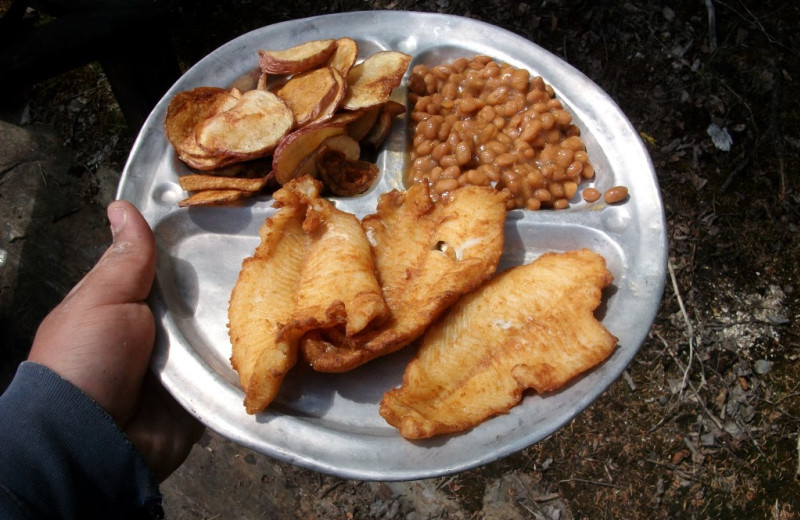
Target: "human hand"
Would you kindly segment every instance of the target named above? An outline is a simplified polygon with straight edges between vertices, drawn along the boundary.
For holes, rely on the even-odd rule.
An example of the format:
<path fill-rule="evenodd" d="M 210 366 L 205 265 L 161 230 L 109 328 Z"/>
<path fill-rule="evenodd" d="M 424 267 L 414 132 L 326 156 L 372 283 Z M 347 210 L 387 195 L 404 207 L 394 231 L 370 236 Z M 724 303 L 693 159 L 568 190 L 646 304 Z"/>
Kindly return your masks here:
<path fill-rule="evenodd" d="M 37 332 L 28 359 L 48 367 L 82 390 L 107 411 L 138 449 L 158 480 L 162 481 L 184 461 L 193 445 L 202 435 L 203 427 L 175 401 L 148 370 L 155 337 L 154 317 L 145 301 L 151 288 L 155 272 L 156 249 L 153 235 L 147 223 L 135 207 L 126 201 L 115 201 L 110 204 L 107 211 L 113 235 L 113 243 L 93 268 L 43 321 Z"/>

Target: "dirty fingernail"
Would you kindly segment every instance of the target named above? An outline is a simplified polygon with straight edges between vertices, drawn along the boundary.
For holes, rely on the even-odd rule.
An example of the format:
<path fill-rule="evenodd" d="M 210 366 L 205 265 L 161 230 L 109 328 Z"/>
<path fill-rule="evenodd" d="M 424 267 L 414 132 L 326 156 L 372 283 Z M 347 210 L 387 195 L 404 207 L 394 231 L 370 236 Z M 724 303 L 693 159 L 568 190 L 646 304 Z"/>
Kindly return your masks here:
<path fill-rule="evenodd" d="M 112 233 L 115 237 L 123 228 L 127 219 L 127 213 L 125 207 L 122 205 L 112 203 L 109 207 L 107 213 L 111 228 Z"/>

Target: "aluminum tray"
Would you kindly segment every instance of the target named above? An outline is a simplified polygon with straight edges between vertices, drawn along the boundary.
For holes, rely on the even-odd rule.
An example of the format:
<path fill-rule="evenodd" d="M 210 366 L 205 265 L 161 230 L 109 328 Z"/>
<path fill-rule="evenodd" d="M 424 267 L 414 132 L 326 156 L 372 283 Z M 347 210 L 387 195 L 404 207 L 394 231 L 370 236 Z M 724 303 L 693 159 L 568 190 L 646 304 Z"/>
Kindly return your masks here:
<path fill-rule="evenodd" d="M 341 477 L 369 480 L 403 480 L 439 476 L 478 466 L 519 450 L 552 434 L 597 398 L 626 368 L 648 333 L 663 292 L 667 251 L 664 214 L 652 163 L 636 131 L 608 95 L 580 72 L 540 47 L 508 31 L 474 20 L 455 16 L 408 12 L 377 11 L 328 15 L 276 24 L 247 33 L 214 51 L 185 73 L 154 108 L 136 140 L 121 180 L 117 197 L 129 200 L 141 210 L 155 232 L 159 255 L 156 284 L 151 302 L 159 328 L 153 368 L 169 391 L 207 426 L 234 441 L 284 461 Z M 242 407 L 243 394 L 229 362 L 230 346 L 226 328 L 228 299 L 243 259 L 251 254 L 258 241 L 257 230 L 272 211 L 269 197 L 254 199 L 236 207 L 177 208 L 176 202 L 185 197 L 176 180 L 187 168 L 178 161 L 165 136 L 163 124 L 169 99 L 177 92 L 198 86 L 226 86 L 256 68 L 258 48 L 285 48 L 308 40 L 352 36 L 359 44 L 361 57 L 389 48 L 414 55 L 414 63 L 438 63 L 461 56 L 485 54 L 544 77 L 579 125 L 597 174 L 595 186 L 602 191 L 614 185 L 628 185 L 631 199 L 618 206 L 588 205 L 576 199 L 566 211 L 509 211 L 502 268 L 530 261 L 544 251 L 589 247 L 604 255 L 616 281 L 607 293 L 601 321 L 619 340 L 619 347 L 609 360 L 560 391 L 546 396 L 530 395 L 507 414 L 492 419 L 467 432 L 419 442 L 406 441 L 377 414 L 382 392 L 399 383 L 411 349 L 375 361 L 348 374 L 318 374 L 300 366 L 287 378 L 275 403 L 265 412 L 250 417 Z M 378 194 L 401 185 L 407 161 L 405 116 L 399 119 L 379 156 L 380 177 L 375 186 L 359 198 L 335 199 L 338 206 L 360 217 L 375 211 Z M 396 99 L 404 102 L 406 93 L 403 86 L 396 91 Z"/>

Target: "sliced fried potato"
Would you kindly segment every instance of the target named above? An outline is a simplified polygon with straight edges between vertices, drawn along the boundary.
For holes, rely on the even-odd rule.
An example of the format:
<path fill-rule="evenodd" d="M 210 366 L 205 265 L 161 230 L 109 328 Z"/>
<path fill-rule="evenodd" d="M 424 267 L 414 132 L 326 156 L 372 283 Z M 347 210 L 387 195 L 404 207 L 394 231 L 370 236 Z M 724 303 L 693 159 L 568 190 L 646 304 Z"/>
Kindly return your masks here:
<path fill-rule="evenodd" d="M 318 159 L 326 153 L 333 151 L 344 154 L 347 159 L 356 160 L 360 158 L 360 147 L 359 143 L 346 134 L 342 133 L 333 136 L 326 139 L 313 151 L 303 158 L 294 171 L 294 178 L 299 178 L 305 176 L 309 176 L 315 178 L 319 177 Z"/>
<path fill-rule="evenodd" d="M 375 124 L 382 111 L 382 105 L 376 105 L 371 107 L 354 112 L 344 112 L 348 114 L 356 114 L 357 116 L 353 121 L 348 123 L 347 132 L 349 135 L 358 141 L 361 141 Z"/>
<path fill-rule="evenodd" d="M 349 72 L 357 60 L 358 52 L 358 45 L 352 38 L 346 37 L 336 39 L 336 46 L 326 65 L 339 71 L 342 77 L 346 78 Z"/>
<path fill-rule="evenodd" d="M 243 159 L 261 157 L 271 153 L 277 144 L 291 129 L 294 123 L 294 117 L 291 110 L 282 99 L 270 92 L 262 90 L 252 90 L 245 93 L 232 108 L 206 119 L 198 125 L 196 133 L 197 143 L 210 154 L 230 155 L 237 156 Z"/>
<path fill-rule="evenodd" d="M 334 194 L 340 196 L 353 196 L 365 192 L 377 178 L 378 168 L 376 164 L 371 162 L 349 159 L 342 153 L 334 150 L 325 150 L 317 160 L 317 169 L 320 178 L 328 189 Z"/>
<path fill-rule="evenodd" d="M 363 111 L 339 111 L 333 115 L 330 119 L 326 121 L 327 124 L 348 125 L 361 117 Z"/>
<path fill-rule="evenodd" d="M 306 42 L 284 50 L 259 50 L 260 68 L 264 73 L 273 74 L 295 74 L 307 71 L 325 62 L 336 49 L 336 39 L 324 39 Z"/>
<path fill-rule="evenodd" d="M 326 66 L 295 75 L 285 84 L 275 92 L 290 108 L 294 115 L 296 126 L 303 126 L 318 117 L 324 108 L 325 109 L 338 97 L 341 90 L 341 82 L 337 80 L 333 69 Z"/>
<path fill-rule="evenodd" d="M 262 190 L 266 185 L 270 177 L 268 176 L 257 178 L 230 177 L 214 175 L 200 174 L 183 175 L 177 180 L 183 190 L 194 192 L 209 190 L 236 190 L 252 192 L 257 192 Z"/>
<path fill-rule="evenodd" d="M 199 87 L 189 90 L 180 92 L 173 97 L 168 106 L 165 122 L 165 129 L 167 137 L 180 157 L 187 156 L 195 156 L 200 162 L 210 154 L 198 145 L 195 136 L 195 131 L 198 124 L 222 111 L 230 109 L 237 103 L 237 98 L 225 89 L 214 87 Z"/>
<path fill-rule="evenodd" d="M 347 92 L 347 86 L 345 78 L 334 68 L 330 68 L 330 71 L 336 83 L 336 86 L 327 105 L 323 107 L 318 115 L 310 124 L 317 124 L 331 119 L 337 112 Z"/>
<path fill-rule="evenodd" d="M 183 154 L 179 153 L 178 156 L 180 160 L 193 169 L 203 171 L 215 171 L 232 165 L 241 160 L 239 157 L 228 155 L 205 155 Z"/>
<path fill-rule="evenodd" d="M 178 202 L 178 207 L 204 206 L 207 205 L 224 205 L 251 196 L 254 192 L 231 189 L 214 189 L 197 192 L 187 198 Z"/>
<path fill-rule="evenodd" d="M 376 122 L 362 139 L 363 143 L 378 147 L 383 144 L 390 132 L 395 118 L 406 111 L 405 106 L 397 102 L 389 100 L 381 106 L 381 110 Z"/>
<path fill-rule="evenodd" d="M 343 104 L 343 109 L 354 110 L 377 105 L 388 101 L 394 88 L 399 86 L 411 60 L 411 56 L 397 51 L 382 51 L 372 55 L 351 69 L 347 77 L 348 91 Z"/>
<path fill-rule="evenodd" d="M 273 169 L 278 183 L 283 185 L 296 177 L 296 171 L 306 157 L 312 154 L 322 142 L 331 137 L 345 132 L 345 125 L 334 125 L 325 123 L 320 125 L 308 125 L 292 132 L 282 139 L 275 150 L 273 156 Z"/>

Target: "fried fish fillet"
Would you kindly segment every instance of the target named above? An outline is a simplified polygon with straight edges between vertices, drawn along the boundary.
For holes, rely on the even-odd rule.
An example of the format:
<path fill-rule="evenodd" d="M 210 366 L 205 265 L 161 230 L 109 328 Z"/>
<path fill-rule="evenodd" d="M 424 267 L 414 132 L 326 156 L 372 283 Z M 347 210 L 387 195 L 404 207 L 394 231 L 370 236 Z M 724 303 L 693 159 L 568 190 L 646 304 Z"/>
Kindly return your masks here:
<path fill-rule="evenodd" d="M 454 191 L 452 196 L 437 203 L 432 203 L 427 183 L 417 183 L 403 193 L 395 190 L 380 197 L 376 214 L 365 217 L 362 224 L 373 246 L 377 271 L 383 294 L 390 311 L 386 320 L 348 338 L 336 329 L 320 330 L 307 334 L 301 341 L 301 352 L 315 370 L 325 372 L 343 372 L 354 368 L 370 360 L 399 350 L 418 338 L 433 321 L 462 295 L 474 289 L 494 274 L 503 248 L 503 230 L 506 214 L 504 195 L 488 187 L 467 186 Z"/>
<path fill-rule="evenodd" d="M 466 430 L 493 416 L 507 411 L 521 400 L 523 392 L 529 388 L 541 393 L 557 390 L 573 378 L 605 360 L 615 348 L 617 340 L 592 314 L 601 302 L 602 292 L 613 280 L 602 256 L 587 249 L 561 253 L 546 253 L 530 264 L 509 269 L 458 301 L 423 337 L 418 353 L 406 368 L 401 386 L 386 392 L 380 406 L 380 414 L 406 438 L 417 439 Z"/>
<path fill-rule="evenodd" d="M 347 337 L 364 329 L 370 322 L 383 318 L 388 312 L 375 272 L 370 245 L 362 227 L 354 215 L 337 210 L 330 202 L 318 196 L 323 184 L 309 177 L 292 180 L 274 194 L 278 212 L 266 220 L 259 233 L 261 241 L 252 257 L 245 259 L 230 298 L 228 314 L 229 335 L 232 345 L 231 363 L 239 375 L 241 385 L 245 392 L 244 402 L 247 412 L 253 414 L 266 408 L 275 397 L 286 374 L 296 363 L 299 337 L 310 330 L 334 328 Z"/>

